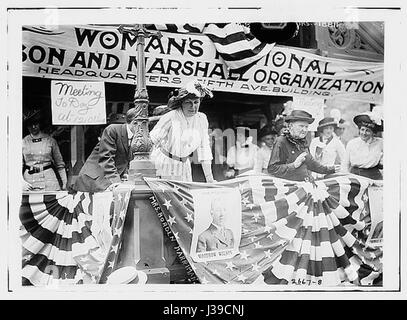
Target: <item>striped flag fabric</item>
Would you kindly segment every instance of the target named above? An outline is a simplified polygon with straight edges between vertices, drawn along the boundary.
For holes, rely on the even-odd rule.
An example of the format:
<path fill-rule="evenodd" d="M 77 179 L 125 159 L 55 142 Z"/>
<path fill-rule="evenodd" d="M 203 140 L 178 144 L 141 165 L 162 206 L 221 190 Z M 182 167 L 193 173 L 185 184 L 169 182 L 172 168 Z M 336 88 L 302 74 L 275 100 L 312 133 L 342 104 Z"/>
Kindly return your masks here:
<path fill-rule="evenodd" d="M 162 212 L 159 217 L 168 236 L 174 239 L 186 262 L 200 283 L 205 284 L 256 284 L 260 283 L 311 286 L 337 286 L 355 283 L 362 285 L 380 285 L 382 274 L 382 247 L 369 247 L 366 241 L 370 228 L 369 201 L 366 192 L 373 181 L 353 175 L 339 176 L 312 183 L 288 181 L 264 175 L 249 175 L 212 184 L 204 183 L 191 183 L 151 178 L 144 178 L 153 192 Z M 241 235 L 238 254 L 230 258 L 199 262 L 192 258 L 192 242 L 198 210 L 194 205 L 197 190 L 212 190 L 216 193 L 216 188 L 230 188 L 239 190 L 241 202 Z"/>
<path fill-rule="evenodd" d="M 161 31 L 181 33 L 202 33 L 208 36 L 214 45 L 218 53 L 228 68 L 237 72 L 241 72 L 245 71 L 270 52 L 275 44 L 263 43 L 260 41 L 250 32 L 250 28 L 244 24 L 234 23 L 209 23 L 207 24 L 162 24 L 164 25 L 154 24 L 146 25 L 147 28 Z"/>
<path fill-rule="evenodd" d="M 106 283 L 110 274 L 114 271 L 118 260 L 122 238 L 125 219 L 128 206 L 133 186 L 129 185 L 121 185 L 114 190 L 114 209 L 112 223 L 111 222 L 112 230 L 112 239 L 106 258 L 104 262 L 103 269 L 98 279 L 98 283 Z"/>
<path fill-rule="evenodd" d="M 96 194 L 78 192 L 73 194 L 63 191 L 51 193 L 23 193 L 19 216 L 21 224 L 20 229 L 20 237 L 22 245 L 22 285 L 47 286 L 52 284 L 67 285 L 85 283 L 97 283 L 100 277 L 111 246 L 114 239 L 110 225 L 115 213 L 120 213 L 127 207 L 130 190 L 122 190 L 115 192 L 107 192 Z"/>

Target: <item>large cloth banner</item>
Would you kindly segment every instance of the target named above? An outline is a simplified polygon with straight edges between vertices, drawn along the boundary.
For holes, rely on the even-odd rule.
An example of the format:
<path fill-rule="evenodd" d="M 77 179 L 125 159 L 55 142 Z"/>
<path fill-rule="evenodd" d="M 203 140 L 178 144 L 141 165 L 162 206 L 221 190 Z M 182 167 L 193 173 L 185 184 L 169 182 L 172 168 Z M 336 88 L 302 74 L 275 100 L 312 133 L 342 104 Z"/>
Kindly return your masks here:
<path fill-rule="evenodd" d="M 131 188 L 122 188 L 113 192 L 106 192 L 95 194 L 79 192 L 75 194 L 69 194 L 64 191 L 52 193 L 35 193 L 23 194 L 19 217 L 21 222 L 20 233 L 23 251 L 22 264 L 22 271 L 23 285 L 46 286 L 54 286 L 78 284 L 92 284 L 99 283 L 103 277 L 111 273 L 112 261 L 116 261 L 118 252 L 117 248 L 118 236 L 121 232 L 125 215 L 130 198 Z"/>
<path fill-rule="evenodd" d="M 372 103 L 382 103 L 384 90 L 383 73 L 384 67 L 383 63 L 364 62 L 327 58 L 301 50 L 276 45 L 267 47 L 270 51 L 244 70 L 237 73 L 225 64 L 215 46 L 208 36 L 203 34 L 187 34 L 163 32 L 163 38 L 148 38 L 145 45 L 146 81 L 148 86 L 180 87 L 186 84 L 193 76 L 215 91 L 233 92 L 264 95 L 303 96 L 327 98 L 334 96 Z M 23 27 L 23 76 L 44 77 L 53 79 L 102 81 L 135 84 L 137 64 L 136 59 L 136 37 L 128 33 L 121 34 L 116 27 L 80 26 L 57 26 L 52 29 L 37 27 Z M 238 41 L 227 53 L 233 56 L 234 47 L 239 51 Z"/>
<path fill-rule="evenodd" d="M 368 245 L 366 241 L 370 231 L 371 222 L 367 192 L 373 181 L 353 175 L 347 175 L 318 181 L 314 184 L 307 182 L 294 182 L 261 175 L 241 177 L 213 184 L 190 183 L 150 178 L 145 178 L 161 208 L 160 215 L 163 225 L 171 230 L 171 234 L 176 240 L 190 268 L 202 284 L 255 284 L 263 281 L 268 284 L 282 284 L 308 286 L 331 286 L 346 285 L 352 282 L 362 285 L 382 285 L 382 248 Z M 235 191 L 240 195 L 240 203 L 236 203 Z M 240 227 L 236 228 L 236 219 L 240 219 Z M 208 200 L 208 193 L 212 193 L 211 201 Z M 237 211 L 237 205 L 241 207 L 241 212 Z M 238 243 L 238 251 L 233 250 Z"/>

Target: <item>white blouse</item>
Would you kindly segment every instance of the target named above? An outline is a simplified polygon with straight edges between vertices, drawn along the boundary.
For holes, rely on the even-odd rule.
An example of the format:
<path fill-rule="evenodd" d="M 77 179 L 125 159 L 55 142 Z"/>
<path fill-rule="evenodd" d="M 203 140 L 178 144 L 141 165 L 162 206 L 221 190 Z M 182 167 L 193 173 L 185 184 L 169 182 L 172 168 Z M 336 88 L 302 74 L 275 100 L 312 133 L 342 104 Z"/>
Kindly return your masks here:
<path fill-rule="evenodd" d="M 212 160 L 212 155 L 209 138 L 209 127 L 207 118 L 204 113 L 199 112 L 190 119 L 185 117 L 181 109 L 173 110 L 163 115 L 149 134 L 155 147 L 163 148 L 168 152 L 179 157 L 185 157 L 197 150 L 198 161 Z"/>
<path fill-rule="evenodd" d="M 349 141 L 346 148 L 346 152 L 344 160 L 342 164 L 342 170 L 348 172 L 350 167 L 367 168 L 371 168 L 376 166 L 383 161 L 383 142 L 382 138 L 375 137 L 369 142 L 364 142 L 359 136 Z"/>
<path fill-rule="evenodd" d="M 316 151 L 318 147 L 322 149 L 322 157 L 320 163 L 325 166 L 333 166 L 338 155 L 341 164 L 345 157 L 345 148 L 342 142 L 334 135 L 331 141 L 327 144 L 321 141 L 319 136 L 311 140 L 310 147 L 310 152 L 313 157 L 316 158 Z"/>

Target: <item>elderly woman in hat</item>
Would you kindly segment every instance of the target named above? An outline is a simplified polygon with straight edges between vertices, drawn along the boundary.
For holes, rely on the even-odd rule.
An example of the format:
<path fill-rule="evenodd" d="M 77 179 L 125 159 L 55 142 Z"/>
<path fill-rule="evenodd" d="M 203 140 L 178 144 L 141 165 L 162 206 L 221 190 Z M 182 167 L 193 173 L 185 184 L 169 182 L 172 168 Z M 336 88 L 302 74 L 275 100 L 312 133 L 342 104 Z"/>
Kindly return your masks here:
<path fill-rule="evenodd" d="M 23 190 L 59 191 L 57 190 L 66 189 L 67 179 L 64 162 L 58 145 L 55 139 L 42 131 L 42 123 L 40 119 L 40 112 L 36 111 L 25 117 L 24 123 L 30 133 L 24 137 L 22 142 L 23 164 L 23 177 L 25 182 L 23 185 Z"/>
<path fill-rule="evenodd" d="M 330 117 L 326 117 L 319 121 L 317 129 L 319 133 L 319 137 L 315 137 L 310 144 L 310 152 L 313 157 L 321 164 L 327 166 L 332 166 L 336 163 L 342 163 L 345 156 L 345 147 L 339 139 L 334 133 L 335 128 L 337 127 L 337 123 L 334 118 Z M 324 176 L 316 173 L 313 175 L 317 178 L 322 178 Z"/>
<path fill-rule="evenodd" d="M 192 174 L 190 156 L 193 152 L 197 151 L 197 157 L 202 166 L 206 181 L 209 182 L 214 182 L 211 166 L 212 155 L 209 138 L 208 129 L 208 121 L 206 115 L 198 110 L 202 100 L 205 96 L 213 97 L 212 92 L 196 81 L 188 83 L 185 87 L 172 91 L 166 109 L 161 111 L 163 114 L 150 133 L 154 148 L 151 157 L 155 163 L 157 171 L 157 175 L 163 178 L 184 181 L 192 181 Z"/>
<path fill-rule="evenodd" d="M 257 160 L 254 168 L 255 172 L 260 173 L 268 173 L 267 168 L 270 160 L 271 154 L 275 140 L 278 134 L 278 133 L 271 125 L 266 125 L 260 129 L 258 133 L 258 138 L 261 142 L 261 146 L 258 152 Z"/>
<path fill-rule="evenodd" d="M 381 171 L 383 159 L 383 142 L 382 138 L 376 137 L 376 133 L 383 131 L 383 121 L 377 117 L 371 112 L 366 112 L 354 117 L 354 123 L 359 127 L 359 136 L 349 141 L 346 147 L 345 157 L 341 167 L 343 171 L 367 177 L 368 178 L 376 180 L 382 180 L 383 178 Z"/>
<path fill-rule="evenodd" d="M 259 148 L 252 142 L 253 138 L 250 134 L 250 128 L 243 126 L 238 126 L 235 131 L 236 133 L 236 141 L 234 145 L 228 149 L 226 162 L 229 167 L 225 174 L 226 178 L 231 178 L 235 176 L 253 169 L 255 165 L 257 160 L 257 156 Z"/>
<path fill-rule="evenodd" d="M 287 116 L 285 120 L 288 124 L 288 132 L 277 138 L 273 148 L 270 161 L 268 167 L 268 173 L 279 178 L 298 181 L 314 181 L 310 171 L 322 174 L 328 174 L 338 172 L 341 166 L 324 166 L 314 159 L 311 155 L 307 144 L 306 137 L 308 130 L 308 126 L 315 120 L 308 112 L 301 110 L 294 110 Z"/>

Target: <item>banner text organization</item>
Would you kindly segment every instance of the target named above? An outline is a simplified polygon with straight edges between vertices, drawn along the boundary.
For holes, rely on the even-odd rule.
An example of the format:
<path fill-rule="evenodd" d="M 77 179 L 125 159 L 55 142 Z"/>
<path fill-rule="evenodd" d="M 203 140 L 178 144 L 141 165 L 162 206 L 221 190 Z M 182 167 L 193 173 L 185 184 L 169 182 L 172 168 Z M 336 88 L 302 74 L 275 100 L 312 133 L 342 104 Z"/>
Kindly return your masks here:
<path fill-rule="evenodd" d="M 195 77 L 213 89 L 220 91 L 270 95 L 333 96 L 339 93 L 342 97 L 358 95 L 367 102 L 381 102 L 384 91 L 383 63 L 361 62 L 327 58 L 292 48 L 276 46 L 264 57 L 246 71 L 238 73 L 228 68 L 219 57 L 213 45 L 205 35 L 195 35 L 165 33 L 161 39 L 147 39 L 145 49 L 145 58 L 147 85 L 156 86 L 169 86 L 178 87 L 184 85 L 191 77 Z M 135 84 L 137 67 L 135 41 L 130 34 L 121 34 L 116 30 L 95 30 L 70 26 L 61 26 L 64 32 L 51 35 L 41 35 L 27 31 L 23 32 L 23 75 L 61 79 L 96 80 Z"/>

